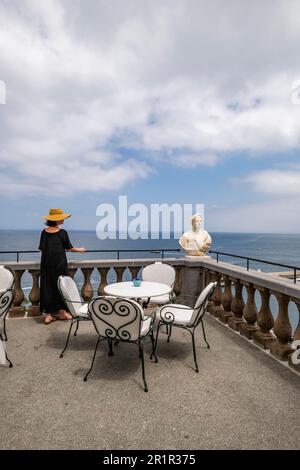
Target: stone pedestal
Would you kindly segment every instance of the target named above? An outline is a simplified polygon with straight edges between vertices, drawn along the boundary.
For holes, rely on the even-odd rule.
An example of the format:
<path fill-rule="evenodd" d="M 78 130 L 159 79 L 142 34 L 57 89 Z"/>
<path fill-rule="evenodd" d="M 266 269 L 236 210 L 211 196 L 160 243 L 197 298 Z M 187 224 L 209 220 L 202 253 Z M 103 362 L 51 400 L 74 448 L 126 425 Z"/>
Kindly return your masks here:
<path fill-rule="evenodd" d="M 227 324 L 229 319 L 229 318 L 233 317 L 233 314 L 230 312 L 223 310 L 222 310 L 219 315 L 220 322 L 221 320 L 222 322 Z"/>
<path fill-rule="evenodd" d="M 292 348 L 291 346 L 286 344 L 287 343 L 282 343 L 278 341 L 275 341 L 270 344 L 270 351 L 272 355 L 273 355 L 280 360 L 284 361 L 288 361 L 290 356 L 292 352 Z"/>
<path fill-rule="evenodd" d="M 277 340 L 273 334 L 269 332 L 263 332 L 260 330 L 259 330 L 253 334 L 253 339 L 255 344 L 264 349 L 270 349 L 270 345 Z"/>
<path fill-rule="evenodd" d="M 243 322 L 243 320 L 241 319 L 236 318 L 233 316 L 229 316 L 228 319 L 228 326 L 232 329 L 236 331 L 240 331 L 240 326 Z"/>
<path fill-rule="evenodd" d="M 25 308 L 22 306 L 12 306 L 9 312 L 9 317 L 11 318 L 24 317 L 25 312 Z"/>
<path fill-rule="evenodd" d="M 28 316 L 31 317 L 39 316 L 41 315 L 40 308 L 38 305 L 31 305 L 28 310 Z"/>
<path fill-rule="evenodd" d="M 259 330 L 257 326 L 255 325 L 251 325 L 243 321 L 244 322 L 240 323 L 239 328 L 241 335 L 246 337 L 249 339 L 253 339 L 254 334 Z"/>
<path fill-rule="evenodd" d="M 219 318 L 221 314 L 223 311 L 223 307 L 221 306 L 216 306 L 212 307 L 212 308 L 209 313 L 213 316 L 217 318 Z"/>
<path fill-rule="evenodd" d="M 189 306 L 193 308 L 198 297 L 202 289 L 203 283 L 203 272 L 197 267 L 190 267 L 184 266 L 181 271 L 181 294 L 180 299 L 182 303 Z M 185 295 L 187 293 L 190 295 Z"/>

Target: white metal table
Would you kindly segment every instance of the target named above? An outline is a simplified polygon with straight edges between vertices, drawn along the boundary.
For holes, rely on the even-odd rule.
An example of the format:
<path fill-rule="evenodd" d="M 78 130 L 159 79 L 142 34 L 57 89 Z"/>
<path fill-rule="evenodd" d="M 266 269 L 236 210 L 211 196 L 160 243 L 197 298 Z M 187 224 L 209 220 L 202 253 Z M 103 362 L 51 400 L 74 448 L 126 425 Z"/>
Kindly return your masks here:
<path fill-rule="evenodd" d="M 172 288 L 166 284 L 155 282 L 145 281 L 141 281 L 141 286 L 134 286 L 132 280 L 127 282 L 120 282 L 107 285 L 104 289 L 104 291 L 106 294 L 118 297 L 134 299 L 139 300 L 143 299 L 147 299 L 147 303 L 149 303 L 150 298 L 167 294 L 171 292 Z"/>

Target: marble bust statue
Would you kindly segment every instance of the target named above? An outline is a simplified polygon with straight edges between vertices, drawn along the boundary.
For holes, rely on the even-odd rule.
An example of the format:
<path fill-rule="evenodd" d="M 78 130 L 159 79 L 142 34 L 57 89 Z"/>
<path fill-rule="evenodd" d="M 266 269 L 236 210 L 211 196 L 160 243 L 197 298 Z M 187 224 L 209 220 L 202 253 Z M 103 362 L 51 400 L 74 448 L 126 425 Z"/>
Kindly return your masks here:
<path fill-rule="evenodd" d="M 204 256 L 207 252 L 212 244 L 212 240 L 210 236 L 207 231 L 201 229 L 201 225 L 202 217 L 198 214 L 193 214 L 191 221 L 192 225 L 192 229 L 184 233 L 179 240 L 180 245 L 186 252 L 187 256 Z"/>

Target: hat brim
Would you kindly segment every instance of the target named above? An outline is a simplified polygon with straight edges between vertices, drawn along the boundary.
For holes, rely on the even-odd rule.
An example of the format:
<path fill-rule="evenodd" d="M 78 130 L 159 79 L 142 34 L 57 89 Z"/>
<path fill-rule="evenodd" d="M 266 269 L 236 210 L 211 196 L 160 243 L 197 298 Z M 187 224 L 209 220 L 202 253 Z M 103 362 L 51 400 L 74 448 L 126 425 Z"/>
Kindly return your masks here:
<path fill-rule="evenodd" d="M 53 221 L 57 221 L 64 220 L 72 216 L 70 215 L 72 214 L 68 214 L 62 213 L 64 214 L 58 214 L 43 216 L 43 219 L 46 220 Z"/>

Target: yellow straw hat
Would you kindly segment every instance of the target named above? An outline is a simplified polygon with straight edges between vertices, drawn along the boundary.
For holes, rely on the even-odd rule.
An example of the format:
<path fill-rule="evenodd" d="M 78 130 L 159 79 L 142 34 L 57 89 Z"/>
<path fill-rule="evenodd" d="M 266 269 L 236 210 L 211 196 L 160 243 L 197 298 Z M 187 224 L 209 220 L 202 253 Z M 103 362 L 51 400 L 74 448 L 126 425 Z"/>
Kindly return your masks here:
<path fill-rule="evenodd" d="M 58 208 L 52 208 L 49 210 L 49 214 L 45 216 L 43 216 L 43 219 L 53 221 L 58 221 L 66 219 L 72 216 L 71 215 L 71 214 L 64 213 L 62 209 Z"/>

